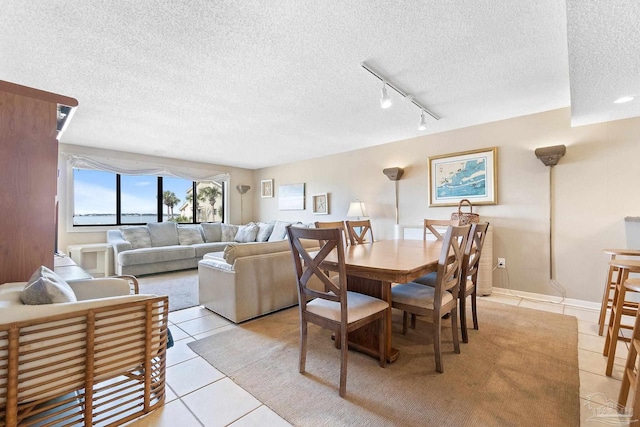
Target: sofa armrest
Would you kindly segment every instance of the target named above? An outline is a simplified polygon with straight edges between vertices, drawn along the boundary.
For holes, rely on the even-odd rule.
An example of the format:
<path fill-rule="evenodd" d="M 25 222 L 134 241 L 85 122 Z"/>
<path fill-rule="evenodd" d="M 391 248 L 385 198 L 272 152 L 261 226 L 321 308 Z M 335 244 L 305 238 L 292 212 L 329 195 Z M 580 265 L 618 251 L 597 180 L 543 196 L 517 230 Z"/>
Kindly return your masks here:
<path fill-rule="evenodd" d="M 107 243 L 111 244 L 113 248 L 114 252 L 114 259 L 117 259 L 117 254 L 123 251 L 129 250 L 133 249 L 131 243 L 124 239 L 120 230 L 107 230 Z"/>
<path fill-rule="evenodd" d="M 124 278 L 118 278 L 112 277 L 110 278 L 99 278 L 80 280 L 69 281 L 67 282 L 73 290 L 78 301 L 82 301 L 94 299 L 129 295 L 132 293 L 131 290 L 130 282 Z"/>

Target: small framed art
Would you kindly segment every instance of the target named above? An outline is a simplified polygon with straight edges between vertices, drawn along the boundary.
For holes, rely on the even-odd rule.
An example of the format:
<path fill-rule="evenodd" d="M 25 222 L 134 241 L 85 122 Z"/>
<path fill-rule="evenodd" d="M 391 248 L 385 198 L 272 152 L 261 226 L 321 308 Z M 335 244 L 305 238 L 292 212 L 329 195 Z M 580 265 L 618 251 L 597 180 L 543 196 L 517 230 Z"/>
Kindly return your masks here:
<path fill-rule="evenodd" d="M 269 179 L 265 180 L 261 180 L 261 197 L 263 198 L 272 197 L 274 196 L 273 191 L 273 179 Z"/>
<path fill-rule="evenodd" d="M 328 202 L 327 193 L 323 193 L 321 194 L 317 194 L 312 196 L 312 208 L 313 214 L 328 214 Z"/>

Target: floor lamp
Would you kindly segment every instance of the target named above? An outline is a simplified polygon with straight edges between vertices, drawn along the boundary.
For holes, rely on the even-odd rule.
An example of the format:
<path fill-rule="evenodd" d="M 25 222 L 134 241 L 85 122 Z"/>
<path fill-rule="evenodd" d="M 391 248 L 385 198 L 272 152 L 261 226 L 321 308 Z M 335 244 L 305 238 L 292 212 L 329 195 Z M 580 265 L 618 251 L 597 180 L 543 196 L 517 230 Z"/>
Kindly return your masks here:
<path fill-rule="evenodd" d="M 246 185 L 237 185 L 236 188 L 237 189 L 241 196 L 241 221 L 242 225 L 244 223 L 243 218 L 243 196 L 246 192 L 250 190 L 250 186 Z"/>
<path fill-rule="evenodd" d="M 404 170 L 399 167 L 389 168 L 383 169 L 383 173 L 392 181 L 395 183 L 395 219 L 396 219 L 394 232 L 396 240 L 397 239 L 401 238 L 400 233 L 399 219 L 398 196 L 398 182 L 403 174 Z"/>

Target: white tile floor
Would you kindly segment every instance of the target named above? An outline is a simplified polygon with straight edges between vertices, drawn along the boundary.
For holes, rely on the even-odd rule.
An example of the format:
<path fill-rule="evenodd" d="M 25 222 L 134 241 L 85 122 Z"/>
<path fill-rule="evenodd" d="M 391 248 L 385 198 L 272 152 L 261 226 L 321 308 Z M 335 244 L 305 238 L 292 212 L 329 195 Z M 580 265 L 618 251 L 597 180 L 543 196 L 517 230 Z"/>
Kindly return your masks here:
<path fill-rule="evenodd" d="M 167 384 L 167 399 L 164 407 L 129 424 L 131 426 L 228 426 L 239 427 L 262 426 L 288 426 L 291 425 L 188 348 L 187 343 L 237 326 L 200 306 L 170 313 L 169 318 L 175 345 L 168 353 Z M 598 311 L 560 304 L 540 302 L 495 292 L 491 295 L 480 300 L 547 311 L 574 316 L 578 319 L 578 349 L 580 376 L 581 426 L 615 425 L 620 426 L 627 425 L 621 420 L 604 419 L 597 416 L 603 405 L 609 402 L 617 402 L 627 351 L 626 343 L 620 342 L 618 346 L 615 365 L 612 377 L 605 376 L 606 359 L 602 354 L 605 338 L 598 336 Z"/>

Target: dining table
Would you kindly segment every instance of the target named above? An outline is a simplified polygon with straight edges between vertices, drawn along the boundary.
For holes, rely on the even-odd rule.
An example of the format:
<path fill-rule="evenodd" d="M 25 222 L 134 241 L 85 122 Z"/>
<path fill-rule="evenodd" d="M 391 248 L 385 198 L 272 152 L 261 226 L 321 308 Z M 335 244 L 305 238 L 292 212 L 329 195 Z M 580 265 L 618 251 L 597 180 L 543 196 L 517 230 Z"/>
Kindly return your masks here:
<path fill-rule="evenodd" d="M 344 251 L 348 290 L 363 293 L 386 301 L 389 305 L 384 325 L 385 335 L 385 357 L 388 362 L 392 362 L 397 359 L 399 352 L 392 345 L 391 287 L 393 283 L 407 283 L 429 273 L 436 271 L 442 247 L 442 241 L 397 239 L 393 240 L 383 240 L 360 244 L 347 246 Z M 378 329 L 375 324 L 369 324 L 350 333 L 348 339 L 350 348 L 379 358 L 379 338 Z M 323 261 L 323 267 L 332 270 L 336 269 L 338 261 L 335 251 Z"/>

